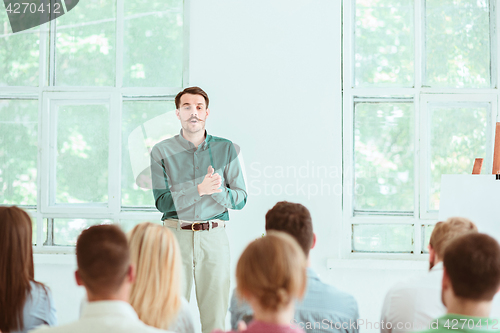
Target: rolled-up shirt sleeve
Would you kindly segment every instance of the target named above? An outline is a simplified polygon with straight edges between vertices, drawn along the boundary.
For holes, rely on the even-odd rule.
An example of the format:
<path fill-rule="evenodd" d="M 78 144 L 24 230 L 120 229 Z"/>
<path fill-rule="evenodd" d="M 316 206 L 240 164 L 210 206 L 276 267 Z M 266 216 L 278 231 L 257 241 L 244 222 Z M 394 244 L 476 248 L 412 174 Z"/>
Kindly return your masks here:
<path fill-rule="evenodd" d="M 224 175 L 225 183 L 222 192 L 215 193 L 211 194 L 212 198 L 218 203 L 226 208 L 231 209 L 240 210 L 245 206 L 247 198 L 247 194 L 245 180 L 240 161 L 240 153 L 239 155 L 233 143 L 228 146 L 228 160 L 224 170 Z"/>

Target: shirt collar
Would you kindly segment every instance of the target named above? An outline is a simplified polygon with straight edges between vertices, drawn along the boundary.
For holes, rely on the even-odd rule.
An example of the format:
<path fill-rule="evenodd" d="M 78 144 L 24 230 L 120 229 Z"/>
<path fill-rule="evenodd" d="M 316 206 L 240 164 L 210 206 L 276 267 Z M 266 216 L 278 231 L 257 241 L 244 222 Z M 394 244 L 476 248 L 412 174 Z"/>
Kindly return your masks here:
<path fill-rule="evenodd" d="M 179 135 L 178 136 L 178 140 L 182 147 L 186 149 L 187 150 L 198 148 L 199 147 L 195 147 L 193 143 L 189 141 L 184 138 L 182 133 L 183 133 L 181 128 Z M 206 130 L 205 131 L 205 140 L 200 144 L 199 148 L 205 149 L 210 141 L 212 136 L 208 134 Z"/>
<path fill-rule="evenodd" d="M 97 301 L 89 302 L 84 308 L 82 313 L 81 318 L 97 317 L 113 315 L 118 315 L 127 317 L 133 319 L 138 319 L 136 312 L 130 304 L 123 301 L 107 300 L 105 301 Z"/>

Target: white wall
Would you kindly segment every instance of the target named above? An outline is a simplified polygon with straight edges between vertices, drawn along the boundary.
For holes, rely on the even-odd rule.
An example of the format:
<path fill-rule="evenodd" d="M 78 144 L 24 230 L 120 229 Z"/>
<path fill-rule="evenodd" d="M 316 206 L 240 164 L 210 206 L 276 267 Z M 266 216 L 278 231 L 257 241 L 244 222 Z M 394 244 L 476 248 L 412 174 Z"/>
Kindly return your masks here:
<path fill-rule="evenodd" d="M 191 38 L 190 85 L 199 85 L 208 91 L 212 99 L 210 106 L 212 112 L 206 128 L 213 134 L 229 138 L 241 146 L 246 166 L 249 191 L 248 204 L 242 212 L 233 213 L 230 234 L 236 246 L 233 253 L 239 253 L 245 244 L 264 231 L 264 213 L 280 199 L 301 202 L 311 210 L 318 234 L 318 247 L 313 262 L 319 267 L 325 267 L 326 258 L 338 252 L 338 239 L 341 229 L 341 168 L 342 164 L 341 67 L 340 55 L 341 37 L 340 1 L 290 1 L 286 0 L 274 1 L 262 0 L 250 1 L 218 0 L 214 1 L 193 1 L 191 7 Z M 322 167 L 327 168 L 333 177 L 322 179 L 311 175 Z M 291 168 L 287 177 L 287 167 L 292 167 L 305 178 L 294 176 Z M 324 181 L 324 195 L 315 193 Z M 335 185 L 338 195 L 332 194 Z M 283 169 L 284 175 L 275 175 Z"/>
<path fill-rule="evenodd" d="M 233 271 L 239 255 L 247 243 L 264 233 L 264 215 L 277 201 L 286 200 L 303 203 L 311 211 L 317 236 L 317 247 L 311 252 L 313 268 L 327 281 L 355 295 L 359 303 L 361 317 L 374 321 L 378 319 L 383 294 L 394 281 L 425 270 L 425 263 L 401 267 L 398 261 L 378 267 L 373 261 L 367 268 L 366 263 L 347 264 L 342 261 L 335 261 L 331 270 L 327 269 L 327 259 L 338 258 L 342 220 L 341 173 L 342 162 L 341 43 L 341 8 L 339 0 L 260 0 L 246 1 L 224 0 L 191 0 L 190 33 L 190 85 L 199 85 L 209 93 L 211 114 L 206 127 L 211 134 L 228 138 L 241 146 L 245 162 L 249 194 L 248 203 L 242 211 L 232 212 L 228 233 L 230 238 Z M 36 259 L 36 277 L 53 289 L 61 324 L 76 319 L 82 290 L 78 289 L 73 282 L 74 257 L 70 256 L 38 255 Z M 327 177 L 318 177 L 317 172 L 323 172 L 327 168 Z"/>

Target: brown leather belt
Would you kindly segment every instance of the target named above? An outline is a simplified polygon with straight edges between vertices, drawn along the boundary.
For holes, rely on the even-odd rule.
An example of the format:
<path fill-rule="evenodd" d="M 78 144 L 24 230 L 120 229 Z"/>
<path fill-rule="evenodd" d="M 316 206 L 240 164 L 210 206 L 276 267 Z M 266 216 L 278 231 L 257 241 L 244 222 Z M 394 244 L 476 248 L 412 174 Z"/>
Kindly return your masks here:
<path fill-rule="evenodd" d="M 206 222 L 202 223 L 198 222 L 195 222 L 190 225 L 182 226 L 181 229 L 186 230 L 198 231 L 205 230 L 209 230 L 209 223 L 211 222 Z M 214 228 L 218 227 L 219 224 L 216 222 L 212 222 L 212 228 Z"/>
<path fill-rule="evenodd" d="M 205 221 L 194 221 L 171 219 L 163 219 L 163 226 L 171 228 L 177 228 L 179 223 L 182 230 L 202 231 L 211 229 L 209 223 L 212 223 L 212 228 L 225 228 L 225 221 L 216 219 Z"/>

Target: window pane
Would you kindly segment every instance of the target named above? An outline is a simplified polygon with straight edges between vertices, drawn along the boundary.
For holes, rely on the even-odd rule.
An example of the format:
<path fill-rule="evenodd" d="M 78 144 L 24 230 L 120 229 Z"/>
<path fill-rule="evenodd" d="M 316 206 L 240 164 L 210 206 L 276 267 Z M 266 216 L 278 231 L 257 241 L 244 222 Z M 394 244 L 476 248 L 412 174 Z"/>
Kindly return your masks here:
<path fill-rule="evenodd" d="M 422 253 L 429 253 L 428 248 L 429 243 L 432 232 L 435 226 L 436 225 L 422 225 L 421 231 L 422 241 Z"/>
<path fill-rule="evenodd" d="M 37 161 L 38 129 L 38 101 L 34 100 L 0 100 L 0 204 L 33 205 L 37 205 Z"/>
<path fill-rule="evenodd" d="M 120 220 L 120 225 L 123 231 L 127 233 L 128 232 L 130 231 L 138 224 L 146 222 L 149 222 L 160 225 L 163 225 L 162 221 L 161 221 L 154 219 L 148 218 L 146 218 L 142 220 Z"/>
<path fill-rule="evenodd" d="M 430 180 L 430 188 L 428 208 L 432 211 L 439 210 L 441 175 L 446 174 L 471 174 L 475 158 L 486 158 L 486 153 L 487 121 L 490 108 L 489 103 L 480 103 L 472 105 L 465 103 L 450 103 L 446 104 L 434 103 L 429 103 L 429 111 L 431 131 L 430 136 L 430 145 L 429 149 L 431 158 L 429 168 Z"/>
<path fill-rule="evenodd" d="M 115 28 L 116 24 L 115 15 L 115 1 L 94 0 L 92 1 L 81 1 L 69 12 L 56 20 L 57 27 L 56 54 L 56 84 L 67 86 L 115 86 L 115 41 L 116 37 Z"/>
<path fill-rule="evenodd" d="M 32 218 L 32 245 L 36 245 L 37 243 L 37 223 L 36 218 Z"/>
<path fill-rule="evenodd" d="M 361 225 L 352 224 L 352 252 L 390 252 L 413 253 L 413 225 L 403 225 L 389 224 L 369 225 L 367 224 Z"/>
<path fill-rule="evenodd" d="M 122 206 L 154 206 L 154 200 L 151 188 L 150 161 L 149 153 L 151 149 L 156 143 L 180 133 L 180 124 L 174 112 L 175 108 L 174 102 L 168 101 L 130 101 L 123 103 L 122 132 Z"/>
<path fill-rule="evenodd" d="M 38 78 L 39 58 L 39 42 L 40 28 L 34 28 L 13 34 L 10 25 L 7 12 L 3 10 L 2 6 L 0 10 L 0 86 L 39 86 Z"/>
<path fill-rule="evenodd" d="M 399 86 L 412 87 L 414 80 L 414 37 L 413 0 L 356 0 L 355 35 L 354 39 L 355 49 L 354 69 L 355 73 L 355 86 Z"/>
<path fill-rule="evenodd" d="M 89 227 L 94 225 L 105 224 L 111 224 L 113 220 L 105 219 L 54 219 L 54 245 L 63 246 L 75 246 L 77 238 L 83 230 Z"/>
<path fill-rule="evenodd" d="M 33 245 L 37 245 L 37 225 L 35 216 L 35 212 L 30 212 L 30 214 L 32 217 L 32 230 L 33 228 L 32 237 L 32 243 Z M 43 230 L 42 231 L 42 244 L 46 241 L 47 233 L 47 219 L 42 219 Z"/>
<path fill-rule="evenodd" d="M 32 245 L 36 245 L 37 241 L 37 223 L 36 216 L 36 212 L 37 211 L 24 209 L 27 212 L 31 219 L 32 225 Z"/>
<path fill-rule="evenodd" d="M 183 0 L 128 0 L 123 2 L 125 7 L 124 36 L 124 50 L 123 57 L 124 69 L 123 86 L 171 87 L 182 87 L 183 61 Z"/>
<path fill-rule="evenodd" d="M 426 85 L 433 87 L 468 87 L 479 88 L 490 87 L 490 50 L 489 1 L 485 0 L 427 0 L 425 5 L 426 11 L 426 31 L 425 42 L 426 52 L 425 56 L 426 66 Z"/>
<path fill-rule="evenodd" d="M 413 127 L 413 103 L 355 103 L 355 110 L 354 138 L 355 146 L 355 180 L 354 209 L 360 211 L 414 211 L 414 150 Z"/>
<path fill-rule="evenodd" d="M 56 203 L 95 203 L 108 201 L 108 153 L 109 113 L 107 105 L 63 105 L 58 107 L 57 132 L 57 174 Z"/>

